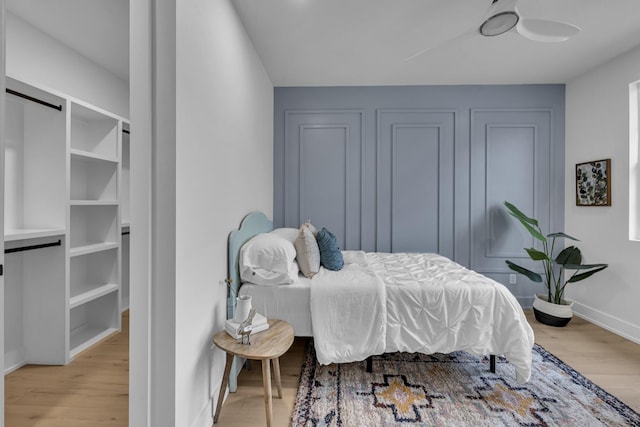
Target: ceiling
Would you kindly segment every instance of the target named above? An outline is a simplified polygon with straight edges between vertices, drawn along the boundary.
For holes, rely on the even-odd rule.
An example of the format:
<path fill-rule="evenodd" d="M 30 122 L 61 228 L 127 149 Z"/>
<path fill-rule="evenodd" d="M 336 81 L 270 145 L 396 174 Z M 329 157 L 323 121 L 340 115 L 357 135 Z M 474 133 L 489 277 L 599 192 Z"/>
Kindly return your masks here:
<path fill-rule="evenodd" d="M 640 44 L 640 0 L 518 0 L 518 10 L 523 17 L 549 19 L 571 23 L 583 29 L 578 35 L 563 43 L 534 42 L 512 31 L 501 36 L 486 38 L 474 31 L 483 18 L 492 0 L 232 0 L 275 86 L 345 85 L 475 84 L 562 83 Z M 129 0 L 6 0 L 7 10 L 127 81 L 129 74 Z M 425 49 L 429 50 L 410 61 L 406 58 Z"/>
<path fill-rule="evenodd" d="M 129 82 L 129 0 L 6 0 L 6 7 L 9 12 L 27 22 L 116 75 L 125 82 Z"/>
<path fill-rule="evenodd" d="M 578 35 L 563 43 L 544 43 L 531 41 L 514 31 L 495 37 L 484 37 L 474 31 L 482 21 L 492 0 L 232 0 L 275 86 L 332 85 L 484 84 L 563 83 L 591 68 L 616 56 L 640 43 L 640 0 L 518 0 L 517 7 L 522 17 L 548 19 L 571 23 L 583 29 Z M 431 49 L 411 61 L 405 59 L 424 49 Z"/>

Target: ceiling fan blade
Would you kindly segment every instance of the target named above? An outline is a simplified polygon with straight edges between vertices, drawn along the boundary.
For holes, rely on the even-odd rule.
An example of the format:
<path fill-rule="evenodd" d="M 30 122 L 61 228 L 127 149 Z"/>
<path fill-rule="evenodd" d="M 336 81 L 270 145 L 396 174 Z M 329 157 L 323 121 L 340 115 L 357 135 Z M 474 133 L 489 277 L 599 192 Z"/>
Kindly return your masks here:
<path fill-rule="evenodd" d="M 527 38 L 535 41 L 544 42 L 562 42 L 567 40 L 581 31 L 579 27 L 568 23 L 539 19 L 520 19 L 516 27 L 518 33 Z"/>
<path fill-rule="evenodd" d="M 403 61 L 409 62 L 426 53 L 432 51 L 448 46 L 454 43 L 471 37 L 478 33 L 476 28 L 472 28 L 450 39 L 446 40 L 439 44 L 432 46 L 428 47 L 417 52 L 408 57 Z"/>
<path fill-rule="evenodd" d="M 444 47 L 461 40 L 471 37 L 478 32 L 478 26 L 488 18 L 494 12 L 500 1 L 504 2 L 513 3 L 514 7 L 517 0 L 483 0 L 488 4 L 488 8 L 479 22 L 468 30 L 464 31 L 456 36 L 435 45 L 430 46 L 417 52 L 406 58 L 404 61 L 407 62 L 411 61 L 420 56 L 428 52 Z"/>

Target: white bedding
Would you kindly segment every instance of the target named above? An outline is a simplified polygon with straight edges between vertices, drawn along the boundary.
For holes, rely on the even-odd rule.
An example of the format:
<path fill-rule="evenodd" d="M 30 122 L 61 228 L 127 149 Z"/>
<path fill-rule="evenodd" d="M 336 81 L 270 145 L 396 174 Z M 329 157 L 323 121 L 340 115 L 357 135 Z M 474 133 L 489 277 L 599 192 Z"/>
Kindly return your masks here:
<path fill-rule="evenodd" d="M 321 364 L 350 362 L 364 359 L 370 355 L 400 351 L 431 354 L 436 352 L 445 353 L 462 350 L 479 355 L 503 355 L 516 367 L 516 381 L 523 383 L 530 378 L 531 358 L 534 336 L 520 305 L 510 291 L 500 283 L 467 269 L 443 256 L 425 253 L 371 253 L 344 251 L 345 267 L 339 272 L 324 270 L 313 278 L 311 285 L 311 313 L 317 358 Z"/>
<path fill-rule="evenodd" d="M 516 367 L 516 380 L 523 383 L 529 379 L 531 370 L 531 355 L 534 338 L 533 332 L 517 300 L 505 286 L 476 272 L 467 269 L 443 256 L 425 253 L 367 253 L 359 251 L 343 251 L 345 266 L 339 273 L 323 269 L 311 279 L 302 278 L 298 282 L 272 287 L 244 284 L 239 293 L 252 295 L 257 311 L 271 318 L 282 318 L 294 326 L 296 336 L 311 336 L 312 329 L 317 357 L 321 364 L 351 362 L 365 359 L 370 355 L 400 351 L 426 353 L 445 353 L 462 350 L 479 355 L 503 355 Z"/>
<path fill-rule="evenodd" d="M 299 280 L 293 283 L 274 286 L 259 285 L 251 283 L 244 283 L 240 289 L 239 295 L 252 295 L 252 306 L 255 307 L 257 312 L 264 315 L 269 318 L 285 320 L 293 326 L 295 336 L 309 337 L 313 337 L 310 312 L 310 284 L 312 280 L 300 275 Z"/>
<path fill-rule="evenodd" d="M 382 277 L 385 283 L 387 299 L 386 345 L 385 352 L 405 351 L 429 354 L 437 352 L 444 353 L 461 350 L 478 355 L 503 355 L 516 367 L 517 382 L 529 381 L 531 369 L 531 354 L 534 341 L 534 334 L 518 301 L 505 286 L 483 275 L 467 269 L 445 257 L 435 254 L 423 253 L 409 254 L 367 253 L 367 258 L 372 269 Z"/>
<path fill-rule="evenodd" d="M 364 252 L 358 251 L 343 251 L 344 267 L 339 271 L 333 271 L 323 268 L 311 280 L 310 304 L 316 357 L 321 364 L 354 362 L 365 359 L 369 355 L 385 353 L 385 336 L 387 316 L 385 284 L 370 267 Z"/>

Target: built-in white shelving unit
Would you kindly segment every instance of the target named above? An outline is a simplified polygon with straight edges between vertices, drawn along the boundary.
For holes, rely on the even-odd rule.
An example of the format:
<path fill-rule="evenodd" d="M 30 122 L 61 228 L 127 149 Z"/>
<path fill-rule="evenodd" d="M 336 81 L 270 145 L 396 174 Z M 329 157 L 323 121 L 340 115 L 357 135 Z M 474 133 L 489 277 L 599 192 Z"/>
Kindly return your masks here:
<path fill-rule="evenodd" d="M 69 230 L 70 312 L 70 353 L 71 357 L 108 335 L 120 329 L 120 240 L 119 169 L 122 121 L 111 115 L 86 105 L 71 101 L 69 157 L 70 167 Z"/>
<path fill-rule="evenodd" d="M 4 227 L 5 249 L 5 374 L 27 363 L 44 364 L 66 364 L 77 354 L 110 334 L 120 330 L 122 235 L 121 193 L 124 188 L 122 147 L 127 146 L 126 162 L 127 212 L 128 208 L 128 141 L 123 145 L 123 126 L 129 126 L 125 119 L 56 91 L 8 77 L 5 140 L 5 222 Z"/>

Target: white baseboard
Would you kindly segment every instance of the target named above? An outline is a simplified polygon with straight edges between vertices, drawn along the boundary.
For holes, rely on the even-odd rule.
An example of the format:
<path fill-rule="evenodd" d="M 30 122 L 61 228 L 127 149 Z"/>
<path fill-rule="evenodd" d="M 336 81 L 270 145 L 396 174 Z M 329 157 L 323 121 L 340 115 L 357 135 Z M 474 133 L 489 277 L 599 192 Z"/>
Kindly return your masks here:
<path fill-rule="evenodd" d="M 9 350 L 4 355 L 4 376 L 20 368 L 26 364 L 26 353 L 24 347 L 20 347 L 19 349 Z"/>
<path fill-rule="evenodd" d="M 626 321 L 596 309 L 580 303 L 574 300 L 573 310 L 575 315 L 627 339 L 636 343 L 640 344 L 640 326 L 632 324 Z"/>
<path fill-rule="evenodd" d="M 5 368 L 4 373 L 4 375 L 6 375 L 26 365 L 26 363 L 22 362 L 11 365 Z"/>

